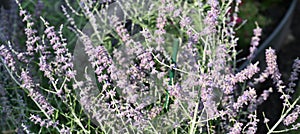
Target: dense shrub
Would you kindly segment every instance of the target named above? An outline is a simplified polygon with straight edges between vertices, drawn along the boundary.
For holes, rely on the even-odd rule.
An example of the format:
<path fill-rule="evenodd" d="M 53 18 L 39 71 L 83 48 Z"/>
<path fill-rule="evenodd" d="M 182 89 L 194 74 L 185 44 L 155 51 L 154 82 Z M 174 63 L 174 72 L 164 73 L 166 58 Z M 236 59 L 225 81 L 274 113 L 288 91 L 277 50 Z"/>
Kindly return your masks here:
<path fill-rule="evenodd" d="M 281 79 L 281 75 L 278 69 L 275 51 L 270 48 L 266 50 L 266 68 L 258 68 L 258 62 L 251 63 L 241 71 L 237 71 L 236 47 L 238 39 L 235 34 L 237 15 L 240 1 L 224 0 L 220 1 L 214 0 L 201 1 L 171 0 L 148 1 L 144 0 L 95 1 L 83 0 L 77 2 L 65 0 L 60 10 L 65 16 L 64 25 L 60 25 L 45 16 L 36 19 L 16 0 L 24 30 L 24 35 L 14 37 L 27 38 L 23 41 L 16 38 L 3 40 L 0 49 L 2 75 L 0 84 L 1 102 L 1 132 L 16 131 L 22 133 L 38 132 L 47 133 L 188 133 L 255 133 L 257 129 L 257 106 L 263 103 L 272 92 L 279 92 L 283 101 L 282 115 L 275 125 L 268 126 L 268 115 L 264 115 L 264 121 L 268 128 L 270 133 L 289 130 L 298 128 L 300 124 L 294 123 L 299 113 L 299 107 L 297 103 L 300 97 L 292 98 L 300 66 L 300 61 L 296 58 L 289 84 L 285 85 Z M 247 58 L 251 60 L 259 43 L 261 31 L 258 25 L 253 31 L 250 54 Z M 272 79 L 276 88 L 267 89 L 261 94 L 256 94 L 255 85 L 263 82 L 267 79 Z M 282 130 L 275 130 L 281 122 L 289 128 Z M 76 39 L 62 31 L 68 30 L 76 34 Z M 82 23 L 78 24 L 77 20 L 88 20 L 87 25 L 81 27 Z M 41 23 L 43 27 L 37 27 L 37 23 Z M 234 12 L 229 12 L 232 7 Z"/>

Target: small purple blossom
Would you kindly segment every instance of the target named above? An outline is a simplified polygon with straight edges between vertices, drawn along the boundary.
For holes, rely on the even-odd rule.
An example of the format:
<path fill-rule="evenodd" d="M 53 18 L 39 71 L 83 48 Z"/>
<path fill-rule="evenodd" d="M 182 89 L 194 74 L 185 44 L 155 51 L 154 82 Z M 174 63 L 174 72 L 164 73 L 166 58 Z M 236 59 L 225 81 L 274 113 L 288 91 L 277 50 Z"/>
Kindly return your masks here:
<path fill-rule="evenodd" d="M 271 93 L 273 92 L 272 88 L 268 89 L 270 90 L 264 90 L 262 94 L 261 94 L 257 100 L 257 103 L 260 104 L 261 104 L 265 101 L 266 101 L 270 94 Z"/>
<path fill-rule="evenodd" d="M 67 127 L 63 127 L 65 128 L 61 129 L 59 133 L 64 134 L 70 134 L 71 133 L 71 129 Z"/>
<path fill-rule="evenodd" d="M 42 127 L 47 127 L 45 128 L 53 127 L 57 127 L 58 123 L 59 125 L 58 121 L 56 122 L 51 121 L 53 120 L 47 119 L 43 119 L 39 116 L 37 115 L 31 114 L 29 118 L 33 123 L 34 121 L 34 124 L 38 124 Z"/>
<path fill-rule="evenodd" d="M 168 12 L 172 13 L 173 12 L 175 8 L 173 3 L 168 3 L 165 8 L 165 11 Z"/>
<path fill-rule="evenodd" d="M 219 4 L 218 0 L 208 0 L 207 2 L 212 8 L 216 8 Z"/>
<path fill-rule="evenodd" d="M 267 65 L 266 72 L 267 73 L 272 76 L 270 77 L 272 78 L 274 83 L 275 83 L 278 90 L 278 92 L 283 93 L 283 88 L 285 88 L 284 84 L 283 86 L 283 81 L 281 79 L 281 73 L 279 71 L 277 63 L 277 57 L 275 53 L 275 50 L 274 50 L 270 48 L 266 50 L 266 61 Z"/>
<path fill-rule="evenodd" d="M 183 17 L 180 22 L 180 26 L 184 28 L 185 27 L 191 24 L 191 19 L 188 17 Z"/>
<path fill-rule="evenodd" d="M 149 30 L 150 29 L 143 29 L 145 30 L 141 31 L 142 35 L 144 36 L 146 40 L 150 41 L 152 38 L 152 36 Z"/>
<path fill-rule="evenodd" d="M 167 21 L 164 15 L 164 13 L 160 12 L 159 16 L 156 20 L 156 27 L 158 28 L 155 32 L 156 37 L 155 40 L 158 45 L 160 45 L 164 43 L 165 41 L 164 36 L 163 38 L 163 34 L 167 33 L 166 32 L 164 29 L 165 25 L 166 25 L 166 21 Z"/>
<path fill-rule="evenodd" d="M 232 83 L 234 84 L 238 82 L 243 82 L 248 79 L 252 78 L 254 75 L 254 74 L 258 73 L 260 69 L 257 67 L 258 63 L 258 62 L 254 64 L 251 64 L 245 69 L 238 73 L 233 77 L 232 78 Z"/>
<path fill-rule="evenodd" d="M 238 97 L 237 102 L 233 104 L 234 109 L 237 111 L 245 104 L 246 105 L 248 105 L 249 102 L 255 102 L 256 98 L 257 94 L 256 96 L 256 92 L 253 88 L 249 88 L 249 90 L 244 91 L 244 93 L 240 96 Z"/>
<path fill-rule="evenodd" d="M 291 112 L 288 116 L 287 115 L 283 121 L 283 124 L 286 126 L 288 126 L 296 121 L 296 118 L 297 120 L 300 113 L 300 106 L 298 105 L 295 106 L 297 107 L 293 110 L 292 114 Z"/>
<path fill-rule="evenodd" d="M 248 117 L 251 121 L 246 124 L 247 128 L 245 132 L 245 133 L 250 134 L 255 134 L 257 130 L 257 123 L 259 122 L 259 118 L 258 120 L 257 117 L 256 113 L 254 114 L 252 113 L 248 115 Z"/>
<path fill-rule="evenodd" d="M 16 70 L 15 66 L 15 62 L 16 63 L 12 54 L 8 48 L 6 46 L 2 45 L 0 47 L 0 56 L 2 59 L 0 60 L 3 60 L 4 64 L 5 64 L 12 70 L 10 71 L 14 71 Z"/>
<path fill-rule="evenodd" d="M 230 127 L 230 131 L 229 134 L 240 134 L 242 130 L 243 123 L 238 122 L 237 121 L 231 129 Z"/>
<path fill-rule="evenodd" d="M 151 119 L 155 118 L 162 110 L 162 108 L 160 107 L 156 107 L 152 108 L 150 112 L 148 114 L 148 118 Z"/>
<path fill-rule="evenodd" d="M 38 64 L 40 68 L 40 70 L 44 72 L 44 76 L 46 76 L 50 81 L 54 81 L 54 77 L 52 75 L 53 70 L 51 66 L 48 64 L 47 65 L 46 58 L 47 60 L 46 56 L 42 55 L 39 57 L 39 64 Z"/>
<path fill-rule="evenodd" d="M 218 23 L 218 19 L 217 21 L 219 14 L 219 2 L 216 0 L 208 0 L 207 2 L 211 7 L 211 8 L 207 13 L 207 14 L 204 19 L 204 24 L 206 24 L 207 25 L 203 31 L 202 30 L 202 34 L 204 34 L 215 33 L 216 31 L 216 26 Z"/>
<path fill-rule="evenodd" d="M 253 36 L 251 40 L 250 55 L 246 58 L 251 59 L 252 59 L 253 56 L 256 50 L 258 45 L 259 45 L 260 37 L 262 33 L 261 34 L 262 30 L 258 25 L 257 25 L 256 29 L 253 30 L 254 36 L 254 38 Z"/>
<path fill-rule="evenodd" d="M 161 35 L 165 34 L 167 32 L 163 29 L 157 29 L 159 30 L 155 30 L 155 34 L 160 36 Z"/>
<path fill-rule="evenodd" d="M 156 24 L 157 22 L 156 27 L 161 30 L 162 30 L 166 24 L 166 18 L 161 15 L 162 16 L 159 16 L 156 20 Z"/>
<path fill-rule="evenodd" d="M 292 73 L 291 71 L 291 77 L 290 75 L 288 87 L 286 90 L 287 93 L 290 94 L 294 93 L 294 89 L 293 89 L 296 85 L 295 81 L 298 80 L 298 76 L 300 72 L 300 61 L 299 59 L 295 59 L 292 67 L 293 69 Z"/>
<path fill-rule="evenodd" d="M 168 90 L 170 94 L 170 96 L 173 96 L 177 98 L 181 96 L 182 88 L 180 85 L 181 84 L 176 83 L 175 85 L 168 86 Z"/>
<path fill-rule="evenodd" d="M 181 14 L 182 10 L 183 9 L 178 8 L 180 9 L 176 9 L 173 13 L 173 17 L 177 17 Z"/>
<path fill-rule="evenodd" d="M 137 57 L 140 61 L 140 67 L 146 70 L 150 70 L 149 71 L 153 68 L 154 68 L 155 63 L 152 57 L 152 55 L 149 49 L 148 51 L 147 51 L 137 54 L 138 55 Z M 141 44 L 139 42 L 136 47 L 137 48 L 143 49 Z M 136 52 L 138 52 L 137 50 Z"/>
<path fill-rule="evenodd" d="M 105 47 L 99 45 L 99 46 L 94 47 L 91 40 L 90 39 L 87 35 L 83 34 L 80 39 L 83 43 L 84 45 L 84 49 L 86 53 L 89 57 L 89 59 L 88 59 L 91 63 L 93 68 L 95 68 L 95 72 L 97 76 L 98 82 L 102 83 L 102 82 L 106 83 L 110 80 L 108 80 L 108 76 L 104 73 L 106 69 L 110 73 L 114 76 L 114 72 L 110 66 L 113 66 L 113 62 Z"/>
<path fill-rule="evenodd" d="M 29 91 L 29 96 L 33 98 L 33 99 L 40 107 L 43 110 L 49 115 L 52 115 L 54 113 L 54 109 L 52 105 L 48 102 L 44 96 L 35 89 L 36 87 L 36 86 L 33 82 L 32 78 L 27 74 L 30 72 L 22 70 L 24 71 L 21 72 L 21 76 L 20 81 L 21 79 L 22 83 L 21 87 Z"/>
<path fill-rule="evenodd" d="M 266 50 L 266 55 L 267 69 L 266 69 L 268 73 L 269 74 L 271 75 L 273 79 L 278 80 L 280 79 L 280 74 L 279 76 L 278 68 L 276 60 L 277 60 L 277 56 L 275 54 L 275 50 L 274 50 L 270 48 Z"/>
<path fill-rule="evenodd" d="M 49 26 L 49 24 L 47 21 L 43 20 L 46 27 L 46 28 L 44 31 L 49 41 L 50 45 L 52 45 L 52 49 L 54 50 L 55 58 L 55 60 L 50 63 L 47 63 L 44 55 L 44 59 L 40 59 L 40 66 L 46 66 L 50 67 L 47 69 L 43 69 L 45 76 L 46 76 L 51 80 L 53 80 L 53 78 L 54 77 L 50 76 L 50 71 L 53 76 L 53 74 L 57 74 L 59 76 L 66 76 L 67 80 L 70 81 L 75 76 L 76 72 L 77 71 L 73 70 L 73 57 L 72 55 L 66 47 L 65 39 L 62 36 L 62 32 L 60 31 L 57 33 L 61 35 L 59 36 L 57 35 L 54 29 L 54 26 Z M 62 25 L 60 29 L 61 31 L 62 27 Z"/>
<path fill-rule="evenodd" d="M 165 41 L 164 37 L 159 36 L 159 38 L 158 36 L 155 40 L 158 45 L 160 45 L 164 43 Z"/>
<path fill-rule="evenodd" d="M 121 37 L 122 41 L 124 42 L 128 41 L 130 37 L 127 30 L 125 29 L 123 24 L 120 22 L 118 17 L 116 16 L 112 16 L 111 18 L 110 16 L 110 20 L 112 24 L 112 25 L 116 30 L 117 34 Z"/>

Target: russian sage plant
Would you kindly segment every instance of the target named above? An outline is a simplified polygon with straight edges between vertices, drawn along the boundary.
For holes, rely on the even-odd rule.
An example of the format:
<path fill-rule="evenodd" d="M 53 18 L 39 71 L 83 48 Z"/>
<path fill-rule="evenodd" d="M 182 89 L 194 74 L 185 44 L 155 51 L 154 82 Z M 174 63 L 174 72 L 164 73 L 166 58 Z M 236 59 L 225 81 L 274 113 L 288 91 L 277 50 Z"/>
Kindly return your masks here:
<path fill-rule="evenodd" d="M 39 18 L 43 25 L 42 33 L 39 33 L 29 12 L 23 9 L 21 3 L 16 1 L 19 6 L 19 14 L 25 26 L 24 31 L 26 38 L 23 47 L 15 48 L 15 41 L 6 41 L 0 46 L 1 66 L 3 76 L 0 84 L 1 102 L 1 114 L 7 116 L 0 121 L 9 120 L 6 124 L 0 124 L 6 128 L 3 132 L 9 130 L 28 133 L 35 132 L 54 133 L 193 133 L 256 133 L 259 121 L 258 117 L 257 106 L 266 101 L 272 92 L 279 92 L 283 101 L 282 114 L 276 124 L 268 125 L 269 116 L 264 114 L 264 122 L 268 129 L 268 133 L 283 132 L 299 128 L 299 124 L 295 123 L 300 111 L 297 103 L 300 97 L 292 98 L 300 67 L 300 60 L 295 60 L 289 84 L 285 85 L 282 80 L 277 64 L 275 51 L 270 48 L 266 50 L 266 69 L 258 68 L 258 62 L 250 63 L 244 70 L 237 71 L 237 40 L 235 28 L 240 27 L 237 23 L 240 0 L 200 0 L 196 1 L 180 0 L 160 0 L 156 1 L 140 0 L 95 1 L 81 0 L 76 2 L 65 0 L 61 8 L 68 23 L 68 29 L 77 34 L 77 41 L 74 45 L 69 42 L 68 36 L 61 31 L 67 26 L 61 25 L 57 27 L 53 26 L 46 16 Z M 258 26 L 253 31 L 253 37 L 251 41 L 250 55 L 246 58 L 251 61 L 259 43 L 262 29 Z M 265 89 L 261 95 L 256 92 L 255 86 L 268 79 L 272 79 L 276 88 Z M 78 27 L 75 17 L 82 17 L 88 21 L 84 27 Z M 276 129 L 282 123 L 287 127 L 281 131 Z M 19 117 L 12 120 L 8 117 Z"/>

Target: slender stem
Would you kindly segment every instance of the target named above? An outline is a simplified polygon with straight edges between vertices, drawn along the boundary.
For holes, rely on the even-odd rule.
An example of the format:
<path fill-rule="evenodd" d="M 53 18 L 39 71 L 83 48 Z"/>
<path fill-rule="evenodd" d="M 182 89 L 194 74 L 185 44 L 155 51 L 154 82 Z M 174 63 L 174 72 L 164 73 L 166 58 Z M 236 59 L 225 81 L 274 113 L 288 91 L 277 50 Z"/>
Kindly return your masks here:
<path fill-rule="evenodd" d="M 74 121 L 82 128 L 85 133 L 90 133 L 90 132 L 86 130 L 80 120 L 76 115 L 74 111 L 74 108 L 73 110 L 70 106 L 69 108 L 72 114 L 75 119 Z M 57 88 L 55 83 L 52 81 L 51 83 L 55 90 L 58 91 L 58 88 Z"/>
<path fill-rule="evenodd" d="M 46 112 L 40 105 L 33 97 L 34 96 L 30 96 L 31 100 L 33 100 L 33 101 L 38 107 L 46 117 L 47 119 L 51 119 L 51 118 Z M 3 64 L 6 69 L 11 77 L 16 83 L 18 85 L 21 87 L 21 83 L 19 83 L 13 75 L 9 68 L 8 68 L 6 64 L 4 64 Z M 24 88 L 22 88 L 28 95 L 29 93 L 28 88 L 27 90 Z M 59 132 L 59 128 L 58 127 L 54 127 L 58 130 Z M 4 63 L 2 57 L 1 59 L 3 63 Z"/>
<path fill-rule="evenodd" d="M 284 115 L 280 117 L 280 118 L 272 128 L 271 128 L 267 134 L 270 134 L 274 132 L 274 131 L 277 127 L 283 120 L 287 115 L 294 107 L 300 99 L 300 95 L 292 104 L 289 108 L 289 110 L 288 108 Z"/>
<path fill-rule="evenodd" d="M 196 106 L 194 110 L 194 113 L 191 125 L 190 124 L 189 134 L 194 134 L 195 132 L 195 130 L 197 126 L 196 127 L 196 122 L 198 110 L 198 106 L 199 106 L 197 102 L 196 105 Z"/>
<path fill-rule="evenodd" d="M 149 120 L 148 122 L 153 130 L 154 130 L 155 134 L 159 134 L 156 130 L 155 128 Z"/>
<path fill-rule="evenodd" d="M 270 130 L 269 125 L 266 123 L 265 123 L 268 130 Z M 262 112 L 264 118 L 266 118 L 265 115 L 265 114 L 266 113 Z"/>

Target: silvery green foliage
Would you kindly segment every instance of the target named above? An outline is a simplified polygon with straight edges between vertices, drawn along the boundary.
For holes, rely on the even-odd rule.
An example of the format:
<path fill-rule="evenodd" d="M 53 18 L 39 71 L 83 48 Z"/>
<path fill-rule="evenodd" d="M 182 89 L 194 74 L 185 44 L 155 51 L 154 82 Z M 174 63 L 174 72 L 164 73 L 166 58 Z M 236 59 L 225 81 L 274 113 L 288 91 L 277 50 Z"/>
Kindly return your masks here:
<path fill-rule="evenodd" d="M 172 130 L 175 126 L 189 120 L 195 114 L 202 114 L 201 119 L 205 120 L 212 118 L 218 114 L 217 106 L 222 98 L 224 88 L 229 87 L 221 87 L 227 81 L 220 81 L 229 75 L 231 57 L 226 51 L 226 47 L 232 48 L 229 43 L 224 41 L 225 38 L 219 41 L 215 39 L 220 37 L 226 29 L 217 29 L 218 21 L 218 15 L 225 10 L 220 12 L 220 5 L 216 0 L 205 4 L 211 6 L 211 11 L 208 12 L 204 11 L 204 3 L 200 2 L 195 2 L 193 6 L 184 1 L 146 1 L 142 0 L 134 1 L 126 1 L 120 0 L 104 7 L 101 10 L 91 13 L 88 7 L 93 4 L 86 1 L 81 2 L 86 15 L 89 19 L 89 23 L 80 33 L 80 38 L 75 50 L 75 67 L 78 73 L 77 78 L 83 86 L 78 89 L 81 102 L 85 109 L 91 116 L 96 124 L 100 125 L 107 131 L 116 131 L 116 133 L 136 131 L 137 132 L 147 131 L 152 132 L 159 131 L 163 132 Z M 97 50 L 99 44 L 103 44 L 106 35 L 115 31 L 121 42 L 109 55 L 107 48 L 101 47 L 101 51 L 91 52 Z M 187 40 L 165 31 L 164 27 L 168 25 L 167 18 L 180 25 L 179 31 L 181 36 L 187 34 Z M 142 32 L 130 36 L 122 23 L 128 20 L 132 20 L 133 24 L 143 27 Z M 162 106 L 156 103 L 166 101 L 163 97 L 166 90 L 170 93 L 169 99 L 173 101 L 165 114 Z M 149 19 L 156 16 L 156 30 L 151 29 L 149 31 L 142 20 Z M 178 41 L 178 47 L 176 61 L 176 67 L 172 67 L 171 58 L 174 53 L 174 42 Z M 100 58 L 101 62 L 97 66 L 95 62 L 89 59 L 97 53 L 102 53 Z M 172 68 L 176 68 L 176 78 L 168 79 L 168 73 Z M 142 68 L 149 65 L 144 65 L 142 58 L 147 58 L 151 64 L 159 67 Z M 97 81 L 103 84 L 102 90 L 97 90 L 96 85 Z M 118 99 L 108 102 L 105 98 L 115 97 L 118 93 Z M 200 55 L 196 45 L 205 46 Z M 108 74 L 99 72 L 97 71 L 107 69 Z M 98 76 L 94 77 L 94 72 L 99 73 Z M 228 8 L 230 3 L 224 3 Z M 109 66 L 101 67 L 105 64 L 109 64 Z M 99 77 L 106 77 L 99 81 Z M 225 23 L 225 15 L 222 23 Z M 141 60 L 139 64 L 135 60 Z M 156 59 L 160 64 L 154 62 Z M 82 83 L 89 83 L 88 86 Z M 157 113 L 150 113 L 155 110 Z M 153 121 L 152 116 L 156 117 Z M 115 106 L 110 105 L 113 102 Z M 130 128 L 131 124 L 134 128 Z M 202 124 L 200 120 L 199 125 Z"/>
<path fill-rule="evenodd" d="M 23 49 L 16 51 L 10 41 L 0 46 L 1 68 L 7 69 L 5 74 L 11 78 L 8 85 L 0 90 L 3 105 L 9 105 L 6 95 L 9 87 L 17 85 L 36 108 L 27 107 L 23 102 L 17 102 L 24 107 L 20 115 L 20 119 L 27 117 L 28 123 L 22 120 L 19 125 L 21 130 L 28 133 L 36 128 L 50 132 L 68 133 L 72 132 L 87 133 L 204 133 L 255 133 L 259 122 L 256 109 L 258 105 L 264 102 L 272 92 L 279 92 L 284 103 L 283 114 L 275 125 L 270 128 L 269 133 L 273 132 L 280 122 L 288 126 L 293 125 L 293 129 L 299 128 L 298 124 L 292 125 L 299 114 L 299 107 L 296 103 L 300 97 L 291 102 L 291 96 L 299 71 L 299 60 L 295 60 L 294 68 L 287 90 L 281 78 L 276 60 L 275 51 L 270 48 L 266 50 L 266 69 L 258 69 L 258 62 L 249 64 L 246 68 L 238 72 L 236 71 L 237 53 L 235 49 L 238 39 L 235 35 L 236 20 L 240 1 L 224 0 L 191 1 L 183 0 L 161 0 L 157 1 L 139 0 L 98 1 L 82 0 L 78 1 L 79 10 L 72 7 L 72 2 L 65 0 L 66 5 L 61 8 L 70 24 L 68 28 L 77 34 L 78 39 L 73 52 L 68 47 L 68 41 L 64 38 L 62 30 L 65 26 L 55 27 L 41 16 L 45 28 L 41 34 L 34 28 L 34 23 L 29 13 L 18 3 L 22 20 L 26 25 L 25 31 L 26 41 Z M 265 90 L 261 95 L 257 94 L 254 87 L 269 78 L 273 79 L 276 89 Z M 70 12 L 89 21 L 82 29 L 78 28 L 76 21 L 71 17 Z M 259 26 L 254 32 L 255 41 L 250 50 L 252 54 L 259 42 L 260 32 Z M 264 115 L 266 126 L 269 117 Z M 20 93 L 15 93 L 21 101 Z M 231 13 L 230 8 L 235 8 Z M 28 127 L 30 123 L 34 127 Z M 254 75 L 259 73 L 258 78 Z M 241 86 L 244 82 L 246 86 Z"/>
<path fill-rule="evenodd" d="M 90 22 L 82 31 L 78 32 L 81 38 L 84 37 L 76 47 L 75 56 L 82 60 L 76 60 L 80 74 L 78 78 L 89 83 L 94 82 L 93 86 L 85 86 L 88 90 L 80 89 L 79 97 L 83 105 L 88 106 L 85 110 L 90 114 L 94 122 L 99 125 L 107 132 L 111 131 L 116 133 L 131 132 L 141 133 L 146 132 L 165 132 L 175 130 L 179 127 L 189 126 L 189 132 L 215 131 L 205 130 L 205 124 L 211 120 L 220 119 L 225 122 L 232 121 L 235 125 L 224 124 L 223 131 L 233 133 L 244 130 L 248 133 L 254 133 L 257 128 L 256 108 L 257 102 L 262 103 L 270 92 L 266 92 L 266 96 L 258 97 L 254 89 L 247 85 L 243 94 L 234 100 L 234 94 L 238 83 L 250 80 L 255 74 L 259 72 L 258 63 L 252 64 L 240 72 L 236 73 L 234 68 L 236 52 L 235 48 L 237 39 L 233 30 L 236 24 L 235 20 L 228 20 L 232 16 L 228 11 L 233 1 L 223 1 L 209 0 L 205 2 L 200 1 L 189 3 L 185 1 L 172 1 L 164 0 L 160 1 L 132 0 L 126 1 L 120 0 L 106 5 L 100 10 L 93 13 L 86 7 L 93 8 L 93 4 L 83 0 L 82 7 Z M 107 50 L 113 46 L 101 47 L 101 55 L 99 65 L 92 60 L 88 60 L 91 56 L 82 54 L 87 49 L 93 46 L 97 49 L 99 45 L 106 46 L 104 39 L 109 34 L 113 34 L 119 41 L 112 51 Z M 248 119 L 253 120 L 244 126 L 237 114 L 246 105 L 248 105 Z M 133 32 L 129 33 L 124 24 L 130 19 L 132 24 L 141 27 L 140 32 L 134 26 L 130 27 Z M 102 90 L 91 90 L 98 82 L 102 83 Z M 97 95 L 101 98 L 102 102 L 96 98 L 97 102 L 89 104 L 86 98 L 93 100 Z M 156 23 L 151 28 L 147 22 L 154 18 Z M 238 6 L 236 6 L 232 17 L 235 19 L 238 11 Z M 256 29 L 254 35 L 260 40 Z M 167 74 L 171 72 L 175 72 L 175 76 Z M 236 5 L 240 5 L 240 1 L 236 1 Z M 251 48 L 252 53 L 256 48 Z M 166 103 L 170 103 L 166 108 Z M 93 73 L 97 74 L 95 78 Z"/>

